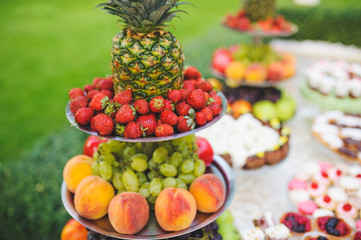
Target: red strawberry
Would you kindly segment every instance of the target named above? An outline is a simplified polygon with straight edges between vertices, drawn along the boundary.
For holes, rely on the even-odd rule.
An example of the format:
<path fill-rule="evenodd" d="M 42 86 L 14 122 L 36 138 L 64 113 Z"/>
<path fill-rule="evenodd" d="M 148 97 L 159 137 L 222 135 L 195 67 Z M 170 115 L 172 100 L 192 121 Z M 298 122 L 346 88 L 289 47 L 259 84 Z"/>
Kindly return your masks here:
<path fill-rule="evenodd" d="M 199 110 L 205 107 L 206 103 L 207 103 L 206 98 L 203 91 L 200 89 L 195 89 L 197 90 L 192 90 L 187 97 L 186 102 L 192 107 L 197 110 Z"/>
<path fill-rule="evenodd" d="M 208 107 L 203 108 L 200 112 L 202 112 L 207 117 L 207 121 L 211 121 L 213 118 L 213 114 L 210 108 Z"/>
<path fill-rule="evenodd" d="M 208 93 L 207 92 L 203 92 L 206 99 L 206 104 L 208 102 L 210 97 Z"/>
<path fill-rule="evenodd" d="M 113 77 L 111 76 L 107 76 L 105 79 L 113 81 Z"/>
<path fill-rule="evenodd" d="M 99 89 L 102 90 L 112 90 L 113 88 L 113 81 L 108 79 L 104 79 L 100 81 L 99 84 Z"/>
<path fill-rule="evenodd" d="M 160 119 L 162 123 L 164 123 L 168 124 L 172 126 L 176 124 L 177 124 L 178 120 L 178 117 L 174 112 L 169 110 L 167 110 L 163 111 L 160 115 Z"/>
<path fill-rule="evenodd" d="M 195 120 L 198 125 L 201 126 L 207 123 L 208 120 L 206 115 L 205 114 L 201 112 L 197 112 L 196 115 Z"/>
<path fill-rule="evenodd" d="M 89 91 L 86 97 L 89 99 L 92 99 L 96 94 L 100 92 L 99 90 L 93 90 Z"/>
<path fill-rule="evenodd" d="M 174 104 L 169 100 L 165 99 L 164 102 L 164 110 L 169 110 L 174 111 Z"/>
<path fill-rule="evenodd" d="M 69 96 L 70 100 L 72 100 L 78 97 L 83 96 L 84 96 L 84 91 L 82 89 L 78 88 L 74 88 L 69 91 Z"/>
<path fill-rule="evenodd" d="M 165 107 L 164 102 L 164 98 L 162 96 L 158 96 L 152 99 L 151 100 L 149 104 L 150 110 L 155 113 L 158 113 L 163 111 Z"/>
<path fill-rule="evenodd" d="M 212 98 L 216 104 L 217 103 L 218 105 L 222 105 L 222 101 L 221 97 L 215 94 L 215 95 L 212 96 Z"/>
<path fill-rule="evenodd" d="M 109 135 L 113 132 L 114 128 L 114 123 L 112 119 L 108 115 L 104 114 L 99 114 L 94 117 L 91 119 L 93 125 L 99 133 L 101 135 Z M 94 120 L 94 124 L 93 122 Z"/>
<path fill-rule="evenodd" d="M 219 105 L 215 102 L 213 102 L 208 106 L 212 112 L 213 116 L 214 116 L 218 115 L 221 111 L 222 110 L 220 105 Z"/>
<path fill-rule="evenodd" d="M 203 90 L 205 92 L 210 92 L 213 88 L 210 82 L 206 81 L 204 81 L 200 82 L 197 86 L 197 88 Z"/>
<path fill-rule="evenodd" d="M 179 102 L 180 101 L 182 96 L 181 95 L 180 91 L 178 90 L 172 90 L 168 92 L 167 97 L 167 98 L 175 104 Z"/>
<path fill-rule="evenodd" d="M 124 137 L 127 138 L 138 138 L 142 136 L 143 132 L 141 129 L 141 127 L 138 123 L 132 122 L 131 122 L 127 124 L 124 131 Z"/>
<path fill-rule="evenodd" d="M 180 116 L 177 125 L 177 130 L 181 132 L 186 132 L 191 130 L 194 129 L 195 125 L 195 123 L 193 119 L 187 116 Z"/>
<path fill-rule="evenodd" d="M 180 101 L 185 101 L 190 91 L 186 89 L 181 89 L 179 90 L 181 94 L 181 98 Z"/>
<path fill-rule="evenodd" d="M 188 115 L 189 111 L 191 108 L 191 106 L 187 104 L 187 103 L 183 101 L 183 102 L 178 103 L 176 106 L 176 111 L 178 114 L 179 115 Z"/>
<path fill-rule="evenodd" d="M 186 89 L 190 91 L 196 89 L 196 80 L 192 79 L 191 80 L 187 80 L 183 82 L 183 89 Z"/>
<path fill-rule="evenodd" d="M 115 119 L 116 122 L 122 124 L 126 124 L 133 121 L 135 119 L 135 115 L 136 113 L 133 107 L 127 104 L 128 105 L 124 105 L 117 111 Z"/>
<path fill-rule="evenodd" d="M 71 99 L 70 108 L 71 112 L 74 114 L 81 108 L 87 107 L 88 103 L 88 101 L 89 101 L 87 97 L 84 96 L 80 96 L 76 98 L 72 100 Z"/>
<path fill-rule="evenodd" d="M 97 131 L 96 127 L 95 126 L 95 120 L 96 120 L 95 116 L 93 117 L 92 117 L 90 122 L 90 126 L 93 131 Z"/>
<path fill-rule="evenodd" d="M 163 124 L 161 120 L 159 118 L 157 121 L 157 126 Z"/>
<path fill-rule="evenodd" d="M 155 115 L 152 112 L 151 114 L 139 116 L 135 122 L 142 126 L 144 131 L 147 136 L 148 134 L 148 136 L 153 134 L 156 127 L 158 125 L 157 122 Z"/>
<path fill-rule="evenodd" d="M 126 89 L 128 90 L 124 90 L 118 93 L 114 96 L 114 101 L 117 102 L 122 105 L 129 104 L 131 103 L 133 99 L 132 98 L 132 93 L 130 89 Z"/>
<path fill-rule="evenodd" d="M 172 135 L 174 132 L 174 131 L 173 127 L 167 124 L 160 124 L 162 125 L 158 125 L 155 130 L 155 135 L 158 137 L 163 137 Z"/>
<path fill-rule="evenodd" d="M 92 108 L 86 107 L 85 108 L 81 108 L 76 112 L 75 117 L 75 121 L 80 125 L 88 125 L 90 123 L 91 119 L 94 115 L 94 110 Z"/>
<path fill-rule="evenodd" d="M 149 111 L 149 106 L 147 101 L 143 99 L 139 99 L 141 100 L 136 100 L 134 103 L 134 107 L 137 113 L 144 115 L 149 113 L 150 109 Z"/>
<path fill-rule="evenodd" d="M 112 99 L 113 97 L 113 92 L 109 90 L 101 90 L 101 94 L 102 93 L 108 96 L 109 99 Z"/>
<path fill-rule="evenodd" d="M 184 75 L 184 79 L 197 79 L 201 77 L 201 73 L 198 70 L 198 69 L 192 66 L 190 66 L 185 70 Z"/>
<path fill-rule="evenodd" d="M 101 92 L 94 95 L 89 104 L 89 107 L 93 108 L 95 110 L 101 110 L 105 108 L 106 106 L 105 102 L 110 100 L 109 99 L 108 96 Z"/>
<path fill-rule="evenodd" d="M 93 86 L 97 89 L 98 89 L 98 86 L 100 82 L 101 81 L 105 78 L 101 78 L 97 77 L 98 78 L 94 78 L 93 82 Z"/>
<path fill-rule="evenodd" d="M 87 93 L 93 90 L 95 90 L 95 87 L 92 85 L 88 84 L 84 86 L 84 91 Z"/>

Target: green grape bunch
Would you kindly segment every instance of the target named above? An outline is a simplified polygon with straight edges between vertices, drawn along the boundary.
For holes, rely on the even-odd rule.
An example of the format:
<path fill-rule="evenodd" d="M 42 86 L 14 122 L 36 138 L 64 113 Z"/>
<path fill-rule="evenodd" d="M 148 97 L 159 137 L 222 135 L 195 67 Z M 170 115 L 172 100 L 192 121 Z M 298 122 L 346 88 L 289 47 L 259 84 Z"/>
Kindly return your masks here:
<path fill-rule="evenodd" d="M 204 174 L 206 167 L 204 161 L 198 158 L 196 139 L 194 135 L 190 135 L 173 140 L 155 143 L 129 143 L 110 140 L 99 145 L 97 150 L 92 157 L 96 160 L 92 166 L 92 174 L 99 176 L 112 184 L 118 193 L 125 192 L 137 192 L 146 198 L 151 205 L 154 205 L 156 198 L 164 188 L 171 187 L 188 189 L 189 185 L 198 177 Z"/>

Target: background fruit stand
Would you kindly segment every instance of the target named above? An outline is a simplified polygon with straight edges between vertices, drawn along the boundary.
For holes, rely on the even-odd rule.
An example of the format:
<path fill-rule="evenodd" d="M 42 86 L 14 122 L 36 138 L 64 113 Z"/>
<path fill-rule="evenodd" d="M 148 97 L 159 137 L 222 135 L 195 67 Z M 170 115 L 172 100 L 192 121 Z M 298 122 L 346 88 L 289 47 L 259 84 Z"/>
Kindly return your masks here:
<path fill-rule="evenodd" d="M 108 45 L 97 43 L 108 41 L 113 34 L 116 27 L 109 27 L 113 21 L 112 17 L 106 18 L 91 10 L 98 2 L 57 2 L 53 4 L 40 1 L 34 2 L 30 5 L 16 1 L 2 3 L 2 24 L 7 34 L 2 39 L 2 61 L 1 68 L 3 85 L 1 97 L 5 106 L 1 122 L 3 127 L 0 169 L 0 185 L 3 192 L 0 209 L 3 219 L 8 219 L 1 224 L 1 229 L 4 239 L 26 239 L 29 235 L 33 239 L 57 239 L 68 216 L 61 204 L 59 196 L 59 189 L 62 177 L 60 170 L 68 159 L 82 151 L 82 144 L 87 136 L 67 126 L 63 111 L 63 107 L 67 100 L 65 92 L 77 83 L 82 84 L 97 75 L 103 75 L 109 72 L 107 62 L 109 58 Z M 289 123 L 295 137 L 292 141 L 292 150 L 289 157 L 293 160 L 286 163 L 262 178 L 238 178 L 245 186 L 237 191 L 242 194 L 235 198 L 231 207 L 237 211 L 236 218 L 236 225 L 242 228 L 247 220 L 237 215 L 251 216 L 265 210 L 279 211 L 274 206 L 279 206 L 281 211 L 289 207 L 285 185 L 292 173 L 279 176 L 284 170 L 294 166 L 298 166 L 304 161 L 310 160 L 304 154 L 303 142 L 312 140 L 308 131 L 311 117 L 318 111 L 305 103 L 298 91 L 298 83 L 302 76 L 298 74 L 283 86 L 295 97 L 299 106 L 296 117 Z M 239 3 L 235 1 L 220 5 L 206 1 L 198 1 L 196 9 L 190 8 L 190 18 L 185 20 L 185 24 L 176 24 L 176 32 L 184 42 L 184 46 L 187 62 L 197 67 L 210 78 L 209 64 L 213 50 L 220 45 L 229 45 L 240 39 L 251 40 L 225 30 L 219 25 L 219 21 L 227 12 L 231 12 Z M 354 44 L 360 44 L 360 32 L 352 28 L 361 24 L 357 22 L 359 18 L 358 1 L 348 1 L 344 7 L 337 1 L 322 2 L 322 5 L 314 9 L 294 6 L 291 1 L 280 1 L 280 12 L 297 24 L 302 31 L 292 37 L 296 39 L 316 39 Z M 313 159 L 324 159 L 329 157 L 314 146 L 305 148 Z M 315 58 L 299 57 L 297 68 L 301 69 Z M 19 31 L 27 37 L 27 43 L 33 47 L 26 47 L 18 38 Z M 264 206 L 261 202 L 262 197 L 271 195 L 276 197 Z M 270 179 L 275 180 L 274 188 L 263 188 Z M 43 21 L 51 17 L 55 18 L 55 27 Z M 253 211 L 245 212 L 241 207 L 245 201 Z M 80 34 L 79 27 L 74 22 L 79 23 L 85 31 Z M 314 25 L 319 26 L 317 33 L 311 29 Z M 256 199 L 259 204 L 249 204 Z M 214 9 L 222 9 L 216 12 L 217 18 Z M 89 47 L 96 49 L 90 52 Z M 14 91 L 3 91 L 11 88 Z M 201 10 L 202 14 L 194 14 Z M 38 28 L 30 28 L 33 24 Z M 209 43 L 205 47 L 204 40 Z"/>

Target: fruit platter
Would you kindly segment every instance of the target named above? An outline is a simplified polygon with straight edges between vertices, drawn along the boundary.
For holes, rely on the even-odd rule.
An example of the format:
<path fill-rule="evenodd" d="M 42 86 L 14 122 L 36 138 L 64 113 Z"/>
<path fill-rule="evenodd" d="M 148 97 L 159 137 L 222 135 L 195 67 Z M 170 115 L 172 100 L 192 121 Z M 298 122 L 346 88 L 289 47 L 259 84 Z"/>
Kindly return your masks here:
<path fill-rule="evenodd" d="M 274 17 L 270 17 L 266 19 L 253 22 L 247 15 L 246 10 L 239 10 L 237 14 L 233 15 L 227 15 L 223 23 L 224 26 L 233 30 L 241 32 L 247 34 L 255 36 L 271 37 L 278 36 L 282 36 L 284 37 L 292 35 L 298 32 L 298 27 L 294 24 L 288 21 L 280 14 Z"/>
<path fill-rule="evenodd" d="M 361 163 L 361 117 L 358 115 L 345 114 L 344 112 L 333 110 L 335 111 L 327 111 L 317 116 L 314 120 L 312 126 L 312 134 L 322 146 L 326 150 L 339 158 L 345 159 L 347 161 L 354 163 Z"/>
<path fill-rule="evenodd" d="M 327 110 L 340 110 L 348 113 L 357 114 L 361 114 L 361 65 L 357 63 L 349 63 L 343 60 L 332 61 L 325 59 L 317 62 L 307 68 L 304 74 L 306 78 L 301 87 L 301 91 L 305 97 L 314 103 Z"/>
<path fill-rule="evenodd" d="M 361 204 L 360 200 L 361 198 L 360 182 L 361 172 L 361 167 L 357 165 L 350 165 L 346 163 L 333 164 L 326 162 L 308 163 L 304 165 L 296 175 L 292 178 L 288 184 L 289 196 L 291 201 L 297 208 L 300 213 L 311 216 L 315 218 L 322 216 L 334 216 L 343 219 L 352 228 L 361 228 L 361 218 L 360 214 Z"/>
<path fill-rule="evenodd" d="M 241 44 L 235 45 L 228 48 L 218 48 L 213 54 L 211 65 L 211 69 L 215 76 L 225 80 L 226 84 L 231 87 L 236 87 L 242 85 L 266 87 L 274 85 L 291 77 L 295 74 L 295 57 L 289 53 L 285 53 L 275 50 L 269 45 L 255 45 Z"/>

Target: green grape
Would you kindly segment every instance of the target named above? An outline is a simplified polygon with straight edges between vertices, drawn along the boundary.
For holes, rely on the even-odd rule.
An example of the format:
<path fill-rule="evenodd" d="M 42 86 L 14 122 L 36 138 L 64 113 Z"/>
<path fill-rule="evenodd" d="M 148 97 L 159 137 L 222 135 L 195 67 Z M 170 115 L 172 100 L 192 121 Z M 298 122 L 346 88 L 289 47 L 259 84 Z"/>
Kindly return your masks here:
<path fill-rule="evenodd" d="M 155 178 L 158 178 L 162 175 L 157 171 L 149 171 L 147 175 L 149 180 L 151 180 Z"/>
<path fill-rule="evenodd" d="M 191 159 L 187 159 L 189 160 L 184 161 L 181 166 L 181 171 L 184 173 L 191 173 L 194 169 L 194 161 Z"/>
<path fill-rule="evenodd" d="M 139 142 L 138 142 L 134 144 L 135 149 L 139 152 L 142 150 L 143 146 L 143 144 Z"/>
<path fill-rule="evenodd" d="M 171 177 L 167 177 L 167 178 L 162 179 L 162 184 L 163 188 L 174 187 L 176 187 L 177 183 L 176 179 Z"/>
<path fill-rule="evenodd" d="M 117 172 L 113 174 L 112 182 L 114 186 L 117 190 L 125 190 L 125 189 L 122 178 L 122 174 L 121 172 Z"/>
<path fill-rule="evenodd" d="M 196 177 L 198 177 L 204 174 L 206 166 L 205 167 L 205 162 L 203 160 L 197 159 L 195 162 L 194 166 L 194 170 L 193 172 Z"/>
<path fill-rule="evenodd" d="M 185 141 L 184 137 L 180 137 L 182 138 L 179 138 L 171 140 L 171 142 L 174 146 L 178 146 L 182 144 L 184 141 L 185 143 Z"/>
<path fill-rule="evenodd" d="M 148 167 L 147 161 L 141 158 L 133 158 L 131 161 L 131 168 L 136 171 L 139 172 L 144 172 Z"/>
<path fill-rule="evenodd" d="M 147 198 L 151 195 L 150 194 L 149 188 L 140 188 L 138 192 L 140 194 L 145 198 Z"/>
<path fill-rule="evenodd" d="M 99 165 L 99 169 L 100 177 L 108 181 L 109 180 L 111 179 L 112 175 L 112 168 L 110 164 L 104 161 L 100 161 Z"/>
<path fill-rule="evenodd" d="M 155 178 L 153 179 L 152 179 L 150 183 L 150 187 L 149 189 L 152 196 L 158 196 L 162 189 L 162 187 L 161 180 L 159 178 Z"/>
<path fill-rule="evenodd" d="M 115 167 L 119 167 L 120 166 L 119 162 L 115 161 L 113 165 Z"/>
<path fill-rule="evenodd" d="M 122 177 L 123 183 L 125 187 L 126 190 L 132 192 L 138 192 L 139 186 L 139 181 L 137 176 L 132 170 L 128 170 L 124 172 Z"/>
<path fill-rule="evenodd" d="M 132 160 L 135 158 L 140 158 L 146 160 L 144 161 L 148 161 L 148 156 L 142 153 L 138 153 L 134 155 L 129 159 Z"/>
<path fill-rule="evenodd" d="M 111 147 L 111 151 L 114 153 L 116 153 L 120 151 L 124 148 L 125 144 L 124 142 L 120 142 L 115 140 L 110 140 L 106 143 Z"/>
<path fill-rule="evenodd" d="M 98 160 L 99 156 L 98 150 L 97 152 L 96 150 L 93 154 L 92 158 L 95 160 Z"/>
<path fill-rule="evenodd" d="M 185 174 L 181 173 L 183 174 L 178 175 L 178 178 L 182 180 L 183 182 L 187 184 L 191 184 L 194 180 L 196 177 L 191 173 Z"/>
<path fill-rule="evenodd" d="M 158 164 L 153 161 L 153 159 L 152 159 L 148 161 L 148 168 L 151 170 L 158 170 Z"/>
<path fill-rule="evenodd" d="M 173 148 L 172 144 L 168 141 L 164 141 L 166 142 L 162 142 L 158 145 L 165 148 L 169 151 L 167 152 L 173 152 Z"/>
<path fill-rule="evenodd" d="M 102 155 L 102 159 L 111 165 L 113 165 L 116 160 L 115 156 L 113 154 L 109 153 L 110 154 L 106 154 Z"/>
<path fill-rule="evenodd" d="M 143 173 L 138 173 L 140 172 L 136 173 L 136 174 L 138 178 L 140 186 L 141 185 L 148 181 L 147 176 Z"/>
<path fill-rule="evenodd" d="M 233 224 L 234 220 L 234 218 L 232 214 L 229 210 L 227 210 L 223 212 L 216 221 L 219 225 L 223 224 L 227 225 L 225 224 L 231 224 L 229 225 Z"/>
<path fill-rule="evenodd" d="M 99 151 L 101 155 L 108 154 L 112 153 L 111 152 L 111 146 L 106 143 L 108 142 L 102 142 L 104 143 L 100 143 L 98 146 L 98 151 Z"/>
<path fill-rule="evenodd" d="M 128 146 L 126 147 L 125 148 L 123 154 L 123 159 L 125 160 L 129 160 L 136 152 L 135 153 L 135 148 L 133 147 Z"/>
<path fill-rule="evenodd" d="M 168 155 L 168 150 L 164 147 L 158 147 L 153 153 L 153 161 L 156 163 L 161 163 L 165 161 Z"/>
<path fill-rule="evenodd" d="M 150 182 L 146 182 L 142 184 L 141 187 L 142 188 L 149 188 L 150 186 Z"/>
<path fill-rule="evenodd" d="M 163 164 L 160 166 L 160 170 L 161 174 L 162 174 L 167 177 L 173 177 L 177 175 L 177 171 L 176 167 L 170 164 L 165 163 L 167 164 Z"/>
<path fill-rule="evenodd" d="M 150 195 L 147 199 L 149 203 L 154 204 L 155 204 L 157 197 L 157 196 Z"/>
<path fill-rule="evenodd" d="M 175 152 L 171 155 L 170 159 L 170 163 L 174 166 L 177 167 L 182 163 L 183 159 L 182 154 L 179 152 Z"/>
<path fill-rule="evenodd" d="M 92 163 L 91 167 L 92 175 L 96 175 L 98 176 L 100 175 L 99 170 L 99 165 L 97 161 L 96 161 Z"/>
<path fill-rule="evenodd" d="M 146 143 L 145 144 L 143 151 L 147 156 L 152 156 L 153 153 L 155 148 L 156 148 L 156 143 L 148 142 Z"/>
<path fill-rule="evenodd" d="M 186 183 L 184 183 L 181 179 L 177 178 L 176 181 L 177 183 L 176 188 L 182 188 L 187 190 L 187 186 Z"/>

